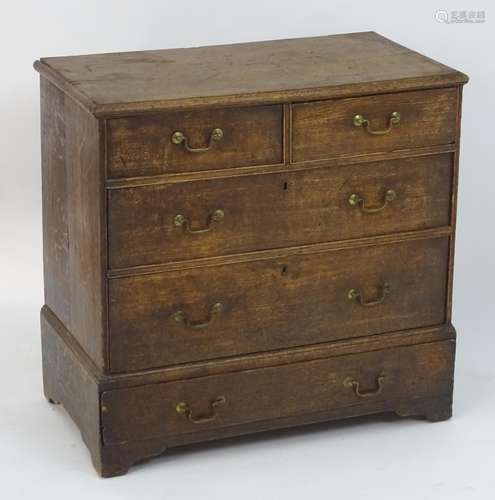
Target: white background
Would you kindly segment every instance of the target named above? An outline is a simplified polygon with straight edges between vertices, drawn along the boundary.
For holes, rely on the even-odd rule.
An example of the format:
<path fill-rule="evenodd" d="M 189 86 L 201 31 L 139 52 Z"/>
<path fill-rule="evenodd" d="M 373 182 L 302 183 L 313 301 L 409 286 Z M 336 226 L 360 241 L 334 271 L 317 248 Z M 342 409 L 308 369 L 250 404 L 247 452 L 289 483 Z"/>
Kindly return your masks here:
<path fill-rule="evenodd" d="M 68 1 L 4 2 L 0 3 L 0 165 L 0 432 L 0 496 L 5 499 L 135 499 L 289 499 L 302 497 L 348 499 L 492 499 L 495 491 L 495 374 L 494 361 L 495 334 L 492 319 L 495 300 L 494 259 L 495 169 L 494 154 L 494 76 L 495 20 L 487 2 L 444 2 L 416 0 L 409 6 L 401 1 L 247 1 L 94 1 L 74 2 Z M 373 30 L 470 75 L 464 98 L 454 312 L 454 321 L 459 334 L 454 413 L 453 420 L 437 424 L 387 417 L 375 417 L 231 441 L 166 453 L 164 457 L 132 469 L 126 477 L 104 480 L 97 478 L 77 429 L 61 408 L 48 405 L 42 397 L 38 310 L 43 303 L 41 231 L 39 102 L 38 77 L 31 62 L 42 56 L 178 47 L 331 34 Z M 485 10 L 485 24 L 441 24 L 434 19 L 436 10 Z"/>

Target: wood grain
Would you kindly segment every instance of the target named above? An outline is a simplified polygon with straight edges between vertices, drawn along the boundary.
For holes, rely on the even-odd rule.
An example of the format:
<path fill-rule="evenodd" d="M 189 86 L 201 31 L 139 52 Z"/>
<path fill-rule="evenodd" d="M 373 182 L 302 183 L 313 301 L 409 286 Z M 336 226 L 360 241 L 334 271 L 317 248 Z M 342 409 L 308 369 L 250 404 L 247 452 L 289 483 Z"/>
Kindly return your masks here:
<path fill-rule="evenodd" d="M 365 168 L 365 164 L 379 161 L 396 160 L 404 158 L 416 158 L 447 153 L 453 153 L 458 150 L 455 143 L 442 145 L 403 149 L 395 151 L 370 153 L 365 155 L 344 155 L 329 159 L 317 160 L 290 164 L 288 159 L 285 164 L 280 164 L 226 168 L 193 172 L 169 173 L 136 177 L 107 179 L 105 184 L 108 190 L 131 187 L 146 186 L 167 183 L 177 183 L 189 181 L 203 180 L 224 179 L 232 177 L 243 177 L 252 175 L 301 171 L 325 167 L 344 166 L 354 164 L 361 164 Z"/>
<path fill-rule="evenodd" d="M 108 191 L 109 242 L 109 264 L 111 269 L 158 264 L 167 262 L 285 247 L 426 229 L 450 225 L 452 154 L 382 162 L 286 173 L 173 184 L 164 184 Z M 210 232 L 198 235 L 190 234 L 173 224 L 175 215 L 182 214 L 188 218 L 193 228 L 200 229 L 208 226 L 210 214 L 221 208 L 226 215 L 222 223 L 212 223 Z M 352 207 L 349 203 L 350 194 L 357 193 L 365 198 L 367 206 L 375 207 L 381 205 L 388 188 L 397 192 L 397 199 L 381 212 L 371 214 L 363 213 L 361 206 Z"/>
<path fill-rule="evenodd" d="M 207 428 L 212 429 L 303 414 L 312 414 L 333 408 L 343 408 L 351 406 L 365 406 L 368 401 L 413 397 L 419 398 L 448 394 L 452 384 L 453 360 L 453 344 L 449 342 L 440 342 L 432 345 L 421 345 L 300 363 L 274 368 L 267 368 L 164 384 L 156 384 L 134 388 L 103 392 L 101 401 L 104 444 L 115 444 L 192 433 Z M 353 387 L 344 387 L 344 381 L 349 377 L 359 382 L 362 391 L 374 391 L 377 387 L 377 378 L 384 375 L 382 393 L 368 399 L 357 396 Z M 176 404 L 186 402 L 196 418 L 216 414 L 216 418 L 210 422 L 197 424 L 190 422 L 186 416 L 176 412 Z M 210 402 L 219 396 L 225 397 L 226 403 L 212 412 Z"/>
<path fill-rule="evenodd" d="M 79 427 L 100 476 L 123 475 L 133 463 L 163 453 L 168 447 L 384 411 L 441 422 L 451 416 L 456 329 L 451 324 L 453 263 L 460 134 L 461 88 L 467 76 L 371 32 L 225 46 L 41 59 L 34 66 L 41 74 L 42 167 L 45 300 L 41 313 L 44 392 L 49 401 L 62 404 Z M 170 141 L 174 131 L 184 132 L 193 148 L 206 146 L 212 129 L 220 127 L 225 136 L 207 152 L 193 153 Z M 352 124 L 354 114 L 364 114 L 374 130 L 385 128 L 391 111 L 401 112 L 401 122 L 385 135 L 375 136 Z M 203 234 L 190 234 L 172 221 L 182 213 L 193 230 L 206 228 L 212 211 L 222 209 L 225 219 Z M 347 376 L 359 382 L 361 391 L 377 391 L 382 376 L 381 392 L 361 399 L 354 384 L 343 385 Z M 397 195 L 378 213 L 363 213 L 363 207 L 380 207 L 388 189 Z M 222 395 L 227 401 L 211 415 L 211 400 Z M 355 206 L 348 203 L 351 193 L 365 200 Z M 192 423 L 197 416 L 214 417 L 207 423 Z M 175 406 L 185 402 L 190 410 L 180 414 Z M 223 305 L 213 313 L 211 307 L 219 302 Z"/>
<path fill-rule="evenodd" d="M 54 404 L 61 404 L 77 425 L 81 433 L 83 439 L 91 453 L 92 460 L 97 469 L 101 471 L 100 404 L 98 381 L 89 367 L 88 359 L 78 357 L 75 351 L 71 349 L 57 330 L 45 305 L 41 312 L 41 334 L 43 361 L 43 382 L 44 394 L 48 401 Z"/>
<path fill-rule="evenodd" d="M 130 466 L 136 462 L 161 454 L 170 447 L 252 433 L 381 412 L 393 411 L 402 416 L 422 416 L 433 422 L 450 418 L 452 401 L 452 376 L 455 341 L 429 343 L 413 347 L 414 352 L 431 351 L 435 353 L 445 351 L 444 357 L 429 353 L 421 360 L 437 360 L 434 366 L 426 367 L 431 375 L 441 372 L 441 366 L 450 365 L 450 373 L 444 373 L 450 382 L 450 388 L 447 380 L 435 380 L 434 386 L 445 392 L 422 398 L 402 393 L 395 397 L 368 398 L 367 403 L 341 407 L 328 404 L 326 410 L 311 413 L 302 412 L 289 416 L 249 422 L 238 425 L 199 427 L 193 432 L 170 434 L 152 439 L 133 441 L 117 444 L 104 444 L 101 439 L 102 427 L 100 398 L 102 393 L 111 395 L 109 400 L 123 401 L 130 390 L 139 395 L 153 387 L 159 389 L 153 393 L 154 397 L 169 386 L 195 389 L 194 381 L 182 378 L 182 382 L 170 384 L 155 384 L 156 375 L 164 374 L 163 370 L 128 380 L 120 384 L 121 390 L 109 390 L 111 382 L 118 388 L 119 378 L 101 375 L 95 378 L 91 362 L 73 341 L 64 342 L 65 335 L 51 312 L 45 307 L 42 312 L 42 339 L 45 394 L 51 401 L 62 404 L 80 428 L 98 473 L 104 477 L 111 477 L 125 474 Z M 384 349 L 394 344 L 383 343 L 381 349 L 374 346 L 376 354 L 375 360 L 385 360 L 390 367 L 391 361 L 383 354 L 402 352 L 400 359 L 410 360 L 409 348 Z M 262 374 L 267 368 L 261 364 L 259 369 L 238 373 L 238 368 L 228 374 L 227 379 L 235 378 L 242 379 L 244 374 Z M 143 402 L 138 398 L 132 416 L 138 417 L 143 408 Z M 343 357 L 328 358 L 320 359 L 325 368 Z M 318 363 L 316 359 L 310 362 L 298 363 L 294 366 L 316 367 Z M 125 431 L 130 434 L 143 432 L 143 428 L 138 425 Z M 367 359 L 371 355 L 365 341 L 361 351 Z M 206 377 L 198 380 L 223 380 L 225 375 Z M 110 416 L 123 422 L 123 417 L 114 412 Z M 404 375 L 404 371 L 396 370 L 394 365 L 394 375 Z M 425 363 L 422 363 L 423 370 L 421 385 L 425 379 Z M 358 353 L 344 358 L 357 360 Z M 286 364 L 287 370 L 298 360 Z M 371 365 L 366 368 L 367 374 L 371 374 Z M 276 368 L 271 368 L 272 373 L 277 373 Z M 112 410 L 119 410 L 117 405 Z"/>
<path fill-rule="evenodd" d="M 363 97 L 295 104 L 292 110 L 293 133 L 292 152 L 293 162 L 323 159 L 351 153 L 355 155 L 417 147 L 453 143 L 456 137 L 457 95 L 456 88 L 413 92 L 406 92 L 379 96 Z M 358 127 L 353 124 L 353 116 L 360 114 L 370 121 L 371 130 L 382 130 L 387 129 L 389 118 L 392 112 L 399 112 L 401 117 L 400 123 L 392 128 L 387 135 L 374 135 L 367 132 L 363 126 Z"/>
<path fill-rule="evenodd" d="M 450 322 L 432 326 L 416 328 L 377 335 L 346 339 L 303 346 L 299 346 L 287 349 L 255 353 L 248 356 L 243 355 L 211 360 L 207 360 L 142 371 L 115 374 L 105 373 L 96 366 L 48 306 L 44 306 L 41 311 L 42 319 L 49 323 L 51 331 L 58 336 L 72 354 L 98 384 L 101 391 L 181 380 L 266 367 L 286 365 L 293 363 L 393 348 L 450 340 L 456 340 L 456 330 Z"/>
<path fill-rule="evenodd" d="M 455 85 L 466 83 L 466 75 L 410 50 L 373 32 L 365 32 L 328 36 L 192 48 L 45 58 L 35 64 L 35 68 L 50 78 L 99 116 L 106 116 L 202 106 L 251 104 L 255 102 L 277 102 L 319 99 L 352 94 L 370 94 L 405 89 Z"/>
<path fill-rule="evenodd" d="M 282 163 L 283 116 L 281 106 L 253 106 L 255 107 L 232 109 L 219 109 L 181 113 L 170 113 L 139 117 L 114 119 L 107 122 L 108 149 L 108 177 L 113 178 L 120 178 L 224 168 L 231 167 L 276 164 Z M 209 151 L 201 153 L 193 153 L 186 150 L 183 144 L 176 145 L 170 141 L 174 131 L 181 131 L 186 135 L 192 148 L 207 147 L 211 131 L 216 128 L 221 128 L 224 134 L 220 141 L 213 143 Z"/>
<path fill-rule="evenodd" d="M 102 203 L 100 195 L 103 187 L 103 179 L 100 164 L 99 136 L 100 132 L 98 121 L 42 77 L 41 82 L 41 122 L 43 209 L 43 233 L 45 302 L 58 316 L 99 367 L 104 367 L 106 355 L 105 348 L 105 308 L 106 300 L 103 253 L 106 243 L 102 238 Z"/>
<path fill-rule="evenodd" d="M 321 254 L 159 274 L 113 279 L 109 282 L 110 362 L 112 372 L 122 372 L 297 346 L 438 324 L 445 320 L 447 256 L 448 239 L 440 238 Z M 173 320 L 173 314 L 180 309 L 193 321 L 207 321 L 211 306 L 218 302 L 224 304 L 224 310 L 210 326 L 197 331 Z M 368 301 L 381 295 L 381 286 L 387 282 L 393 286 L 393 292 L 381 305 L 367 308 L 347 298 L 350 288 L 360 288 Z"/>

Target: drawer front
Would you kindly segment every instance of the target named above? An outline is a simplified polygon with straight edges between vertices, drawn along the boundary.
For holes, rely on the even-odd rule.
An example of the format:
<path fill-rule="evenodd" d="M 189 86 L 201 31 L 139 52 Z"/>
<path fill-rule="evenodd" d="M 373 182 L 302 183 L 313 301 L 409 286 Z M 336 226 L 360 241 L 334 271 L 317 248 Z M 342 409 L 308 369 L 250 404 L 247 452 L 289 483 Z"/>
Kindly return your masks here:
<path fill-rule="evenodd" d="M 449 224 L 450 216 L 452 159 L 449 154 L 286 173 L 159 185 L 113 190 L 109 191 L 109 263 L 111 268 L 120 268 L 220 255 L 346 239 L 431 228 Z M 221 209 L 221 220 L 214 219 Z M 390 200 L 387 193 L 394 193 Z"/>
<path fill-rule="evenodd" d="M 107 153 L 108 173 L 109 178 L 123 178 L 161 174 L 186 172 L 244 166 L 275 164 L 282 163 L 282 146 L 283 118 L 281 106 L 262 106 L 260 107 L 237 108 L 184 112 L 175 112 L 138 117 L 122 118 L 109 120 L 107 125 L 108 149 Z"/>
<path fill-rule="evenodd" d="M 294 162 L 325 159 L 343 155 L 355 155 L 453 143 L 455 139 L 457 110 L 457 89 L 441 89 L 438 90 L 421 91 L 295 104 L 292 111 L 293 134 L 292 157 Z"/>
<path fill-rule="evenodd" d="M 343 356 L 321 360 L 301 362 L 288 365 L 249 370 L 188 380 L 107 391 L 101 395 L 103 438 L 105 444 L 115 444 L 146 439 L 174 437 L 178 435 L 272 419 L 322 412 L 351 406 L 387 403 L 394 409 L 394 402 L 415 398 L 447 395 L 451 389 L 454 358 L 454 341 L 439 342 Z"/>
<path fill-rule="evenodd" d="M 109 281 L 110 363 L 112 372 L 124 372 L 323 342 L 443 323 L 445 319 L 448 238 L 436 238 L 284 258 L 191 269 L 141 276 L 114 278 Z"/>

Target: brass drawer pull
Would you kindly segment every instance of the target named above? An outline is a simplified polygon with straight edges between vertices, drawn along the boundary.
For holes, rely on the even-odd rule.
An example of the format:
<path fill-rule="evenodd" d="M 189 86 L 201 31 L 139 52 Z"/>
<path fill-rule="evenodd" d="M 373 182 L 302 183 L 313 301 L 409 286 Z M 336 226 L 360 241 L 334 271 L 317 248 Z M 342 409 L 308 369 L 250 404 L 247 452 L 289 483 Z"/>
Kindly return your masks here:
<path fill-rule="evenodd" d="M 189 421 L 195 424 L 202 424 L 206 423 L 211 422 L 216 419 L 217 415 L 216 409 L 226 403 L 226 398 L 223 396 L 219 396 L 210 402 L 211 413 L 194 417 L 188 403 L 184 402 L 179 402 L 176 406 L 176 411 L 177 413 L 186 415 Z"/>
<path fill-rule="evenodd" d="M 389 119 L 389 123 L 387 128 L 382 130 L 372 130 L 371 127 L 370 121 L 360 114 L 355 115 L 353 118 L 353 124 L 358 127 L 365 125 L 366 126 L 366 130 L 369 134 L 376 135 L 384 135 L 390 132 L 394 125 L 399 125 L 401 118 L 400 112 L 395 111 L 391 113 Z"/>
<path fill-rule="evenodd" d="M 365 398 L 376 396 L 382 393 L 383 382 L 385 378 L 385 374 L 382 374 L 377 377 L 376 382 L 376 389 L 364 391 L 360 390 L 360 382 L 350 377 L 346 378 L 344 381 L 344 386 L 348 388 L 353 388 L 355 393 L 358 397 Z"/>
<path fill-rule="evenodd" d="M 176 145 L 179 145 L 183 143 L 186 150 L 192 153 L 201 153 L 209 151 L 213 144 L 222 140 L 224 133 L 221 128 L 215 128 L 211 131 L 207 147 L 194 148 L 190 147 L 188 138 L 184 133 L 180 131 L 176 131 L 172 134 L 171 138 L 171 142 Z"/>
<path fill-rule="evenodd" d="M 224 221 L 225 215 L 224 211 L 220 209 L 216 209 L 208 218 L 208 222 L 206 227 L 201 229 L 192 229 L 190 222 L 186 216 L 182 214 L 178 214 L 174 217 L 173 222 L 175 226 L 184 228 L 184 231 L 190 234 L 201 234 L 209 232 L 213 227 L 213 223 L 220 223 Z"/>
<path fill-rule="evenodd" d="M 365 199 L 361 195 L 353 193 L 349 196 L 348 203 L 352 206 L 360 206 L 361 211 L 364 213 L 376 213 L 381 211 L 385 209 L 388 204 L 393 201 L 397 198 L 397 194 L 393 189 L 388 189 L 385 194 L 383 203 L 379 206 L 375 207 L 365 207 Z"/>
<path fill-rule="evenodd" d="M 378 299 L 367 301 L 364 300 L 361 291 L 353 288 L 349 290 L 348 295 L 348 300 L 356 300 L 361 306 L 366 307 L 370 307 L 378 305 L 383 303 L 386 297 L 390 294 L 391 290 L 391 286 L 389 283 L 385 283 L 382 287 L 381 295 Z"/>
<path fill-rule="evenodd" d="M 206 327 L 212 324 L 217 316 L 224 310 L 223 303 L 217 302 L 210 307 L 209 314 L 207 320 L 200 322 L 195 322 L 190 320 L 184 311 L 180 310 L 177 311 L 171 316 L 176 322 L 181 323 L 187 328 L 194 329 L 201 329 Z"/>

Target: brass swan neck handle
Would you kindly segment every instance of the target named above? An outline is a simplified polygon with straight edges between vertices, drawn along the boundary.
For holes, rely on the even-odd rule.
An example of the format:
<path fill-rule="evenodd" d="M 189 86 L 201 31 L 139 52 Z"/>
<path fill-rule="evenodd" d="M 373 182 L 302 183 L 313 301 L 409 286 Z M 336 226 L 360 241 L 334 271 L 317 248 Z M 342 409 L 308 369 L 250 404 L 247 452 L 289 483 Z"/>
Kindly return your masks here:
<path fill-rule="evenodd" d="M 213 421 L 217 418 L 217 414 L 216 409 L 221 406 L 225 405 L 227 399 L 223 396 L 218 396 L 210 402 L 210 412 L 207 414 L 196 416 L 194 416 L 192 410 L 187 402 L 179 402 L 176 406 L 176 411 L 178 414 L 182 414 L 186 416 L 191 423 L 196 424 L 203 424 L 208 423 Z"/>
<path fill-rule="evenodd" d="M 222 140 L 224 136 L 224 131 L 220 128 L 215 128 L 211 131 L 207 145 L 207 146 L 196 148 L 191 147 L 187 135 L 181 131 L 176 131 L 172 134 L 171 138 L 171 142 L 176 145 L 184 144 L 184 148 L 191 153 L 203 153 L 209 151 L 212 147 L 214 143 Z"/>
<path fill-rule="evenodd" d="M 388 189 L 385 193 L 383 201 L 381 205 L 374 207 L 370 207 L 366 206 L 366 201 L 364 197 L 356 193 L 351 194 L 348 199 L 348 204 L 354 207 L 359 207 L 362 212 L 368 214 L 380 212 L 384 210 L 390 202 L 394 201 L 397 197 L 397 193 L 392 189 Z"/>
<path fill-rule="evenodd" d="M 371 307 L 379 305 L 383 303 L 387 296 L 391 293 L 392 289 L 391 285 L 385 282 L 381 288 L 381 293 L 379 297 L 374 300 L 365 300 L 363 297 L 363 293 L 358 289 L 351 288 L 348 292 L 348 299 L 357 301 L 361 306 L 366 307 Z"/>
<path fill-rule="evenodd" d="M 219 314 L 223 312 L 224 308 L 223 304 L 221 302 L 217 302 L 211 306 L 209 310 L 208 318 L 203 321 L 191 321 L 187 314 L 183 311 L 179 310 L 172 314 L 172 319 L 178 323 L 184 324 L 184 327 L 191 329 L 201 329 L 205 328 L 213 323 Z"/>
<path fill-rule="evenodd" d="M 182 227 L 186 233 L 196 235 L 203 234 L 208 232 L 213 229 L 215 223 L 217 224 L 223 222 L 225 215 L 224 211 L 220 209 L 217 209 L 208 216 L 207 223 L 206 227 L 198 229 L 194 229 L 191 227 L 191 223 L 187 216 L 182 214 L 178 214 L 174 216 L 173 222 L 176 227 Z"/>
<path fill-rule="evenodd" d="M 376 379 L 376 388 L 369 390 L 361 390 L 360 382 L 350 377 L 346 378 L 344 381 L 344 386 L 353 389 L 355 393 L 358 397 L 363 398 L 373 397 L 381 394 L 383 387 L 383 383 L 385 376 L 382 372 Z"/>
<path fill-rule="evenodd" d="M 386 129 L 378 130 L 372 130 L 370 120 L 366 118 L 360 114 L 356 114 L 353 118 L 353 122 L 354 126 L 358 127 L 365 126 L 366 132 L 372 135 L 383 135 L 387 134 L 391 131 L 394 126 L 399 125 L 401 120 L 401 116 L 399 112 L 395 111 L 390 114 L 388 122 L 388 126 Z"/>

